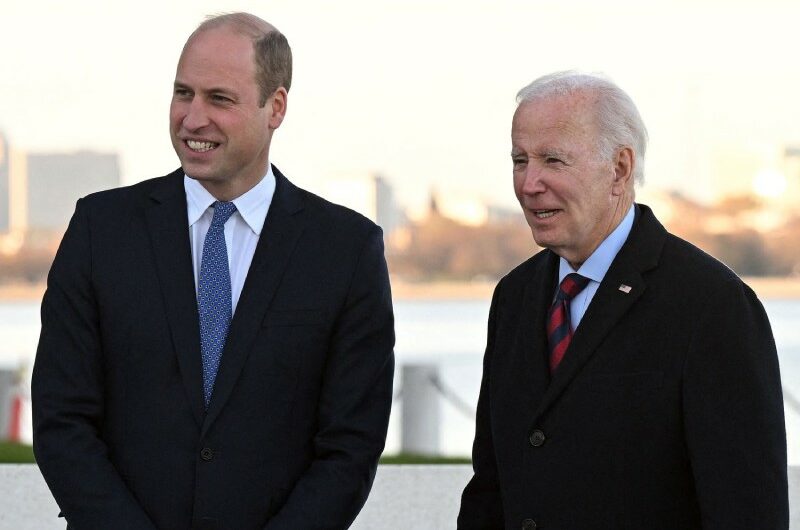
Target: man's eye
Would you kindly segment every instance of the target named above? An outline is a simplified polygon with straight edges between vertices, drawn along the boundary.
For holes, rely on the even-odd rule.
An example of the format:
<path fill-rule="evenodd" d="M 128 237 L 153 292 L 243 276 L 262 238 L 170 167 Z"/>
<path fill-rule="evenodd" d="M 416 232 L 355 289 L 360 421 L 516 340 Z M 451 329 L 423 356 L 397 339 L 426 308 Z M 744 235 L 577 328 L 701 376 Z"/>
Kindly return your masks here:
<path fill-rule="evenodd" d="M 190 91 L 184 88 L 175 88 L 174 91 L 174 96 L 182 98 L 186 97 L 190 95 Z"/>
<path fill-rule="evenodd" d="M 512 162 L 514 167 L 519 167 L 523 166 L 527 163 L 527 159 L 525 158 L 512 158 Z"/>
<path fill-rule="evenodd" d="M 558 158 L 554 157 L 546 157 L 545 159 L 545 163 L 550 165 L 557 164 L 563 164 L 563 161 Z"/>
<path fill-rule="evenodd" d="M 221 95 L 212 95 L 211 97 L 212 101 L 219 103 L 231 103 L 232 101 L 231 99 L 225 96 Z"/>

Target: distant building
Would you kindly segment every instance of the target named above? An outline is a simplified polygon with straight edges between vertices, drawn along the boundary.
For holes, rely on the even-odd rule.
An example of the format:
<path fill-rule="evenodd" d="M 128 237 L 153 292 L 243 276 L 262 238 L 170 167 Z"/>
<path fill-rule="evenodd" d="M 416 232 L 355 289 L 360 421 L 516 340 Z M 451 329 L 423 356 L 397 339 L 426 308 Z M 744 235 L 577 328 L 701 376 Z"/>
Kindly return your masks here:
<path fill-rule="evenodd" d="M 487 208 L 487 223 L 499 223 L 517 221 L 524 223 L 524 216 L 520 209 L 516 208 L 508 208 L 504 206 L 488 205 Z"/>
<path fill-rule="evenodd" d="M 11 206 L 10 183 L 10 149 L 6 138 L 0 131 L 0 234 L 7 233 L 11 227 Z"/>
<path fill-rule="evenodd" d="M 111 153 L 99 153 L 87 151 L 80 151 L 75 153 L 51 154 L 38 153 L 27 155 L 27 230 L 61 230 L 66 227 L 74 211 L 76 201 L 89 193 L 120 186 L 120 172 L 118 155 Z"/>
<path fill-rule="evenodd" d="M 358 175 L 347 175 L 327 180 L 322 190 L 323 196 L 331 201 L 348 207 L 362 214 L 381 226 L 385 234 L 390 234 L 406 223 L 405 216 L 395 202 L 391 185 L 382 176 L 367 173 Z"/>
<path fill-rule="evenodd" d="M 462 193 L 452 192 L 445 194 L 439 194 L 431 189 L 431 213 L 435 210 L 442 215 L 463 224 L 470 226 L 482 226 L 495 223 L 506 223 L 512 221 L 524 221 L 521 211 L 501 206 L 489 204 L 482 198 Z"/>
<path fill-rule="evenodd" d="M 375 176 L 375 209 L 376 223 L 383 228 L 386 233 L 390 233 L 407 223 L 405 215 L 395 202 L 393 190 L 389 183 L 383 178 L 379 176 Z"/>
<path fill-rule="evenodd" d="M 800 199 L 800 145 L 790 145 L 785 147 L 783 164 L 784 164 L 783 170 L 787 181 L 787 188 L 784 195 L 787 202 L 791 204 L 793 212 L 796 213 L 796 208 L 797 204 Z"/>

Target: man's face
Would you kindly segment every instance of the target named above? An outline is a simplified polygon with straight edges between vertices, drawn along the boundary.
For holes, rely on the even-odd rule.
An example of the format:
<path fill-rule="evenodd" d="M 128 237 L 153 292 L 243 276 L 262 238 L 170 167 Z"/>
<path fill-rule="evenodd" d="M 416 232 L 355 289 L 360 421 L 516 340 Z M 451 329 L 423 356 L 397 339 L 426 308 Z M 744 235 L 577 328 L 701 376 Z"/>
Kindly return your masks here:
<path fill-rule="evenodd" d="M 187 175 L 198 180 L 218 199 L 229 200 L 244 193 L 257 183 L 267 170 L 268 154 L 272 132 L 281 122 L 285 108 L 285 90 L 277 96 L 284 98 L 276 107 L 275 95 L 271 96 L 263 107 L 258 106 L 260 94 L 255 79 L 254 51 L 251 40 L 224 27 L 220 27 L 201 32 L 195 36 L 185 49 L 178 63 L 173 96 L 170 108 L 170 132 L 173 146 Z"/>
<path fill-rule="evenodd" d="M 512 152 L 514 189 L 537 245 L 551 249 L 577 267 L 586 260 L 624 216 L 630 203 L 623 200 L 627 179 L 619 179 L 615 161 L 601 160 L 597 150 L 597 129 L 591 103 L 592 93 L 579 93 L 566 96 L 558 96 L 521 103 L 514 115 L 512 125 Z"/>

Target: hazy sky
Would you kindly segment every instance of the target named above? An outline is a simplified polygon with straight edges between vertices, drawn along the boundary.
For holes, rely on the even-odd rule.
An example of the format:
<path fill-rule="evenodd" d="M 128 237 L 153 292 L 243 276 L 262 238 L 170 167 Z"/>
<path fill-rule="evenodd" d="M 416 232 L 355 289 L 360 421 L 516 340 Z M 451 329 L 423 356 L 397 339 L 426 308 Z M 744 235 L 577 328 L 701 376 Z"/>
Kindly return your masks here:
<path fill-rule="evenodd" d="M 291 0 L 236 2 L 217 0 L 138 2 L 10 0 L 0 14 L 0 126 L 16 148 L 32 151 L 102 150 L 121 153 L 124 183 L 164 174 L 178 166 L 168 138 L 168 108 L 176 61 L 186 37 L 206 14 L 246 9 L 275 24 L 288 38 L 294 53 L 294 75 L 287 116 L 272 145 L 271 158 L 295 183 L 314 189 L 323 180 L 344 172 L 379 171 L 392 182 L 400 199 L 407 204 L 423 203 L 432 184 L 442 193 L 479 196 L 496 203 L 512 205 L 509 131 L 516 90 L 541 74 L 571 68 L 605 72 L 633 96 L 649 128 L 651 141 L 647 161 L 647 186 L 655 189 L 673 187 L 700 198 L 711 198 L 721 185 L 746 188 L 755 172 L 778 164 L 780 151 L 786 143 L 800 144 L 800 75 L 797 40 L 800 1 L 699 0 L 666 2 L 590 1 L 341 0 L 334 2 Z"/>

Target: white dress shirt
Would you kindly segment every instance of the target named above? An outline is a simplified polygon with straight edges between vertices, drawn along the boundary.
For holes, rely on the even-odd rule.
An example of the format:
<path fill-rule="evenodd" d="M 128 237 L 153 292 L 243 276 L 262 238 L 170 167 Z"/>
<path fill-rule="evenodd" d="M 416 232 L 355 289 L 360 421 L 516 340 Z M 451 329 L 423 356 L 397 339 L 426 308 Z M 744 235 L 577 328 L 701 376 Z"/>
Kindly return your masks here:
<path fill-rule="evenodd" d="M 257 185 L 244 194 L 232 201 L 237 208 L 226 223 L 224 229 L 231 278 L 232 314 L 235 312 L 242 290 L 274 193 L 276 184 L 274 175 L 270 164 L 266 174 Z M 186 195 L 195 287 L 197 289 L 205 238 L 213 217 L 213 209 L 211 205 L 217 200 L 197 180 L 184 176 L 184 186 Z"/>
<path fill-rule="evenodd" d="M 572 329 L 576 330 L 578 326 L 605 275 L 614 259 L 628 237 L 632 227 L 635 215 L 635 209 L 633 204 L 621 222 L 606 238 L 576 272 L 565 258 L 560 258 L 558 284 L 569 274 L 575 272 L 590 279 L 587 285 L 570 303 L 570 316 Z"/>

